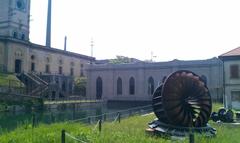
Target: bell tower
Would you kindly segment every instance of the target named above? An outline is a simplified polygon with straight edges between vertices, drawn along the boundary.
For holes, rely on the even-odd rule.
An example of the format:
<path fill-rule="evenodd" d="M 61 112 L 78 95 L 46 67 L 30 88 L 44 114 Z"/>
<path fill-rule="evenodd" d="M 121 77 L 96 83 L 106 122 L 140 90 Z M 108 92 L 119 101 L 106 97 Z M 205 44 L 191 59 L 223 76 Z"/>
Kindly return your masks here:
<path fill-rule="evenodd" d="M 0 36 L 13 38 L 26 41 L 29 41 L 29 31 L 30 11 L 30 0 L 0 0 Z"/>

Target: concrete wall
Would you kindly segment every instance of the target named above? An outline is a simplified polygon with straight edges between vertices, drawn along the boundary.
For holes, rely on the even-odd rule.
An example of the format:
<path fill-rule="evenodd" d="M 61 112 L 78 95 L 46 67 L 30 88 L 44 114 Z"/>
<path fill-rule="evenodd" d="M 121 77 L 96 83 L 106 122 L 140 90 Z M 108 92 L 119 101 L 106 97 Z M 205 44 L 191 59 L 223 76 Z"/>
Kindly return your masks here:
<path fill-rule="evenodd" d="M 4 46 L 5 47 L 4 43 L 0 43 L 0 65 L 3 65 L 4 61 L 4 48 L 5 50 Z"/>
<path fill-rule="evenodd" d="M 192 71 L 199 75 L 205 75 L 207 78 L 207 84 L 210 90 L 213 99 L 222 99 L 223 83 L 222 62 L 216 58 L 207 60 L 189 61 L 180 61 L 176 60 L 168 62 L 150 63 L 121 64 L 117 65 L 110 64 L 102 65 L 90 65 L 87 70 L 88 75 L 87 76 L 88 80 L 87 84 L 87 96 L 92 99 L 96 99 L 96 78 L 101 77 L 103 84 L 103 90 L 102 99 L 107 100 L 151 100 L 152 96 L 148 92 L 148 79 L 153 76 L 154 82 L 154 88 L 156 88 L 161 81 L 163 77 L 168 75 L 173 72 L 179 70 L 183 70 L 183 69 Z M 130 96 L 129 91 L 129 79 L 134 76 L 135 82 L 135 94 Z M 122 85 L 123 91 L 122 95 L 117 95 L 117 80 L 119 76 L 122 80 Z"/>

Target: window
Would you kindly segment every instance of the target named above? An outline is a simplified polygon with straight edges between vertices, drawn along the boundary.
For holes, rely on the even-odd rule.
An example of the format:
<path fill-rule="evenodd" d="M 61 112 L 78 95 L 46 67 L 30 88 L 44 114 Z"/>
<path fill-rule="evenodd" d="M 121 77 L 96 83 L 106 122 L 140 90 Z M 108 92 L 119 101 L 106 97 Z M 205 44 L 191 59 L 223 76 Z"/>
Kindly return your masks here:
<path fill-rule="evenodd" d="M 31 63 L 31 71 L 35 71 L 35 63 Z"/>
<path fill-rule="evenodd" d="M 33 55 L 31 55 L 31 60 L 34 60 L 35 58 L 35 56 Z"/>
<path fill-rule="evenodd" d="M 48 57 L 46 57 L 46 62 L 49 63 L 50 62 L 50 58 Z"/>
<path fill-rule="evenodd" d="M 59 74 L 62 74 L 62 68 L 63 67 L 59 66 Z"/>
<path fill-rule="evenodd" d="M 73 76 L 74 74 L 74 69 L 72 67 L 70 70 L 70 75 Z"/>
<path fill-rule="evenodd" d="M 22 61 L 20 59 L 16 59 L 15 62 L 15 73 L 21 73 L 22 69 L 21 66 L 22 68 Z"/>
<path fill-rule="evenodd" d="M 148 94 L 151 95 L 153 94 L 154 90 L 154 79 L 151 77 L 149 77 L 148 82 Z"/>
<path fill-rule="evenodd" d="M 47 64 L 45 67 L 45 71 L 46 73 L 50 73 L 50 66 Z"/>
<path fill-rule="evenodd" d="M 129 93 L 130 95 L 134 95 L 135 93 L 135 81 L 133 77 L 131 77 L 129 81 Z"/>
<path fill-rule="evenodd" d="M 85 65 L 81 64 L 80 67 L 81 67 L 80 70 L 80 76 L 83 77 L 84 76 L 83 67 Z"/>
<path fill-rule="evenodd" d="M 59 61 L 60 66 L 61 65 L 63 64 L 63 60 L 61 58 Z"/>
<path fill-rule="evenodd" d="M 122 79 L 119 77 L 117 80 L 117 95 L 122 95 Z"/>
<path fill-rule="evenodd" d="M 22 34 L 21 36 L 21 40 L 25 40 L 25 34 Z"/>
<path fill-rule="evenodd" d="M 240 91 L 231 91 L 231 101 L 232 107 L 236 108 L 240 108 Z"/>
<path fill-rule="evenodd" d="M 84 75 L 83 69 L 81 69 L 80 72 L 80 76 L 83 77 Z"/>
<path fill-rule="evenodd" d="M 231 65 L 230 68 L 230 78 L 239 78 L 239 66 L 237 65 Z"/>
<path fill-rule="evenodd" d="M 17 38 L 17 34 L 18 36 L 17 32 L 13 32 L 13 38 Z"/>
<path fill-rule="evenodd" d="M 66 85 L 65 81 L 63 81 L 62 86 L 62 91 L 66 92 Z"/>
<path fill-rule="evenodd" d="M 102 98 L 103 86 L 102 80 L 101 77 L 98 77 L 96 81 L 96 99 L 101 99 Z"/>

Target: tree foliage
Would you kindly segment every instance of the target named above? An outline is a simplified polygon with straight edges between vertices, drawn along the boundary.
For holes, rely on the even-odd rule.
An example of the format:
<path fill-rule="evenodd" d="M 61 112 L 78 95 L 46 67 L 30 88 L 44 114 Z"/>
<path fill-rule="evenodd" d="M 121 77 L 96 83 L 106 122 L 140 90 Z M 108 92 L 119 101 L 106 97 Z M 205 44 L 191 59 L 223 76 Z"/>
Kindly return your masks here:
<path fill-rule="evenodd" d="M 79 95 L 82 96 L 86 96 L 86 92 L 87 78 L 85 77 L 79 77 L 75 78 L 74 88 L 74 92 Z"/>
<path fill-rule="evenodd" d="M 116 56 L 116 58 L 115 59 L 111 59 L 109 62 L 109 63 L 116 64 L 130 63 L 132 62 L 132 58 L 127 57 L 123 56 Z"/>

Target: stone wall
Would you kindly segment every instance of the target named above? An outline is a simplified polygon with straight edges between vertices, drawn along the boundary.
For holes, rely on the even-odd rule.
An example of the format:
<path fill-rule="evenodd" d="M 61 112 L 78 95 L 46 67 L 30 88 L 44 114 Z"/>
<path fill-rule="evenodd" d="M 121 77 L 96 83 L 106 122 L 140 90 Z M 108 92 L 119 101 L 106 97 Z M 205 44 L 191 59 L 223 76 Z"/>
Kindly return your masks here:
<path fill-rule="evenodd" d="M 207 84 L 210 90 L 213 100 L 222 100 L 223 81 L 222 66 L 222 62 L 216 58 L 206 60 L 186 61 L 182 61 L 176 60 L 168 62 L 150 63 L 144 63 L 124 64 L 120 64 L 90 65 L 88 69 L 87 68 L 88 73 L 87 92 L 87 96 L 92 99 L 96 99 L 96 94 L 97 96 L 96 89 L 96 82 L 97 78 L 102 78 L 102 100 L 135 100 L 142 101 L 151 100 L 152 97 L 148 90 L 149 86 L 148 80 L 151 76 L 154 80 L 154 89 L 158 86 L 164 76 L 168 76 L 171 73 L 178 70 L 189 70 L 194 72 L 199 75 L 204 75 L 207 79 Z M 129 81 L 132 76 L 135 81 L 135 94 L 130 96 L 129 89 Z M 122 79 L 122 94 L 120 95 L 117 94 L 117 81 L 118 77 Z"/>
<path fill-rule="evenodd" d="M 37 73 L 46 73 L 46 65 L 49 65 L 49 74 L 59 74 L 59 67 L 62 67 L 62 74 L 67 75 L 71 75 L 71 70 L 72 68 L 73 76 L 82 76 L 86 75 L 86 73 L 85 69 L 86 65 L 94 61 L 94 58 L 79 54 L 74 53 L 53 48 L 48 48 L 44 46 L 34 44 L 27 42 L 22 41 L 15 39 L 6 39 L 0 37 L 0 56 L 1 62 L 0 64 L 6 65 L 7 67 L 8 72 L 15 72 L 15 60 L 20 60 L 21 62 L 21 72 L 31 72 L 32 70 L 32 64 L 34 64 L 34 71 Z M 1 51 L 5 52 L 1 55 Z"/>

